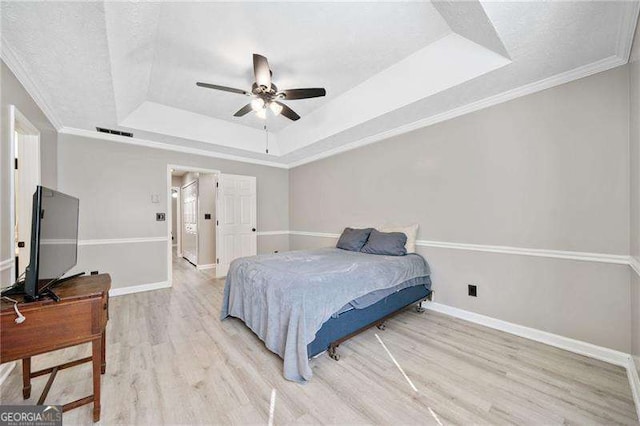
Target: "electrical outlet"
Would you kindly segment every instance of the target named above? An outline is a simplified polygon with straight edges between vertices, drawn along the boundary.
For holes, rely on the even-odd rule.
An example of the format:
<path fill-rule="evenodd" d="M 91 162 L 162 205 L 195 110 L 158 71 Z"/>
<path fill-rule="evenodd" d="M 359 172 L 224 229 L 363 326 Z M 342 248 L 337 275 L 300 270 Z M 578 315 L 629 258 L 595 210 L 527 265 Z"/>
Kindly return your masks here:
<path fill-rule="evenodd" d="M 91 270 L 90 275 L 98 275 L 99 273 L 99 271 L 92 271 Z"/>
<path fill-rule="evenodd" d="M 210 220 L 211 218 L 211 214 L 209 213 L 205 213 L 204 218 L 206 220 Z"/>
<path fill-rule="evenodd" d="M 280 251 L 276 250 L 273 252 L 277 254 L 277 253 Z"/>
<path fill-rule="evenodd" d="M 473 297 L 477 297 L 477 287 L 476 285 L 468 284 L 468 295 Z"/>
<path fill-rule="evenodd" d="M 156 221 L 165 221 L 165 213 L 156 213 Z"/>

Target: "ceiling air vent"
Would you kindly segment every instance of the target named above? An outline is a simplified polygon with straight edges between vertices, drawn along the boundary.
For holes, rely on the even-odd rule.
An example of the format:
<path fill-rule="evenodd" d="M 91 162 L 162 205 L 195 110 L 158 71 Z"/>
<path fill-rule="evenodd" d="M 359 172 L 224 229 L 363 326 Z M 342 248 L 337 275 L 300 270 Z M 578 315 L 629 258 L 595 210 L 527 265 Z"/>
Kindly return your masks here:
<path fill-rule="evenodd" d="M 106 133 L 128 137 L 133 137 L 133 133 L 129 132 L 127 132 L 111 129 L 96 127 L 97 132 Z"/>

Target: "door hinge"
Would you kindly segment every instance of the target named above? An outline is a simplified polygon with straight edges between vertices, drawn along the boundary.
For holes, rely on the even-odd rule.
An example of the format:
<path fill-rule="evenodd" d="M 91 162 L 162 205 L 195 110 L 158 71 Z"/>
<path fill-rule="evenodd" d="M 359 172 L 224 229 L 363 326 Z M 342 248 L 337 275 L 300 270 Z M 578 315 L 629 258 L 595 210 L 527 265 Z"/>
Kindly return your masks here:
<path fill-rule="evenodd" d="M 14 166 L 15 170 L 18 170 L 18 158 L 15 158 Z"/>
<path fill-rule="evenodd" d="M 217 219 L 216 221 L 216 225 L 219 225 L 219 221 Z"/>
<path fill-rule="evenodd" d="M 219 262 L 219 258 L 216 259 L 216 264 L 217 264 L 221 263 Z"/>
<path fill-rule="evenodd" d="M 219 186 L 219 184 L 217 181 L 216 183 L 216 188 L 220 187 Z"/>

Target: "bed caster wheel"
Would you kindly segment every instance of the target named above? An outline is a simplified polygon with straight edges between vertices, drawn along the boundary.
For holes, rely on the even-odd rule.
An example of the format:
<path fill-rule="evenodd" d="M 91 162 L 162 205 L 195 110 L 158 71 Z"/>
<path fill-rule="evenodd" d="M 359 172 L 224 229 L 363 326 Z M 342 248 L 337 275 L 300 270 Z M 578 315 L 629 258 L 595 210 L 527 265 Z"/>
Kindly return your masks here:
<path fill-rule="evenodd" d="M 378 324 L 376 327 L 380 330 L 385 330 L 386 328 L 386 323 L 385 322 Z"/>
<path fill-rule="evenodd" d="M 421 313 L 425 312 L 426 309 L 423 306 L 422 308 L 422 303 L 418 303 L 420 304 L 416 305 L 415 310 L 417 313 Z"/>

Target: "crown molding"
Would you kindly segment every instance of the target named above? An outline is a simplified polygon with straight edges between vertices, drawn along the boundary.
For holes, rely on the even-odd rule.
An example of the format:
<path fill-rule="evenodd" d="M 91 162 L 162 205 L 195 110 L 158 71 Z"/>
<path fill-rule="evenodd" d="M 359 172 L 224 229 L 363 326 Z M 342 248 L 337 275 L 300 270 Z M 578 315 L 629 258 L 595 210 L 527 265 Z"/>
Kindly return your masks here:
<path fill-rule="evenodd" d="M 633 0 L 631 5 L 632 11 L 628 14 L 623 14 L 621 21 L 622 21 L 619 28 L 616 50 L 616 55 L 625 63 L 629 62 L 634 36 L 640 13 L 640 0 Z"/>
<path fill-rule="evenodd" d="M 184 153 L 247 163 L 271 167 L 289 169 L 286 164 L 229 154 L 220 153 L 196 148 L 192 148 L 171 144 L 133 137 L 133 138 L 76 128 L 68 127 L 64 127 L 58 130 L 60 134 L 64 134 L 90 138 L 100 140 L 127 144 Z"/>
<path fill-rule="evenodd" d="M 432 116 L 349 143 L 340 146 L 299 160 L 288 163 L 290 169 L 329 157 L 393 137 L 455 118 L 496 105 L 589 76 L 626 64 L 625 60 L 615 54 L 601 60 L 513 89 Z"/>
<path fill-rule="evenodd" d="M 46 100 L 36 82 L 31 77 L 16 53 L 3 36 L 1 39 L 1 55 L 2 59 L 37 105 L 56 130 L 60 130 L 63 126 L 61 121 L 54 112 L 54 110 Z"/>
<path fill-rule="evenodd" d="M 625 265 L 630 265 L 630 257 L 626 255 L 616 255 L 600 253 L 555 250 L 526 248 L 507 246 L 484 245 L 424 240 L 416 240 L 416 246 L 423 247 L 440 248 L 493 253 L 515 255 L 573 260 Z M 299 231 L 289 231 L 291 235 L 338 239 L 341 234 Z"/>

